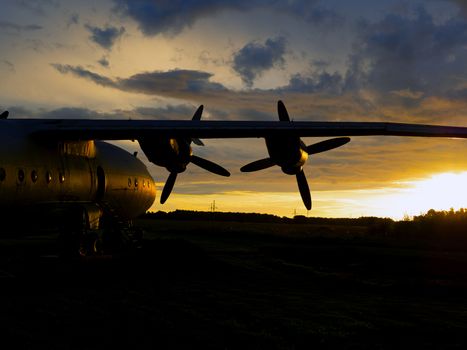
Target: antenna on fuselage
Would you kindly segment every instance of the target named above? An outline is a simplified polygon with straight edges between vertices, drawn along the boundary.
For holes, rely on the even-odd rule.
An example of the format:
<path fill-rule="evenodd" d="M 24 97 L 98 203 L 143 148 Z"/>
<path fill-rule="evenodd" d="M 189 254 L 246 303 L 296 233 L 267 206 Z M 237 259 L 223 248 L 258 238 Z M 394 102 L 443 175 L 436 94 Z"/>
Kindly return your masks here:
<path fill-rule="evenodd" d="M 9 115 L 9 112 L 8 111 L 4 111 L 4 112 L 0 114 L 0 119 L 7 119 Z"/>

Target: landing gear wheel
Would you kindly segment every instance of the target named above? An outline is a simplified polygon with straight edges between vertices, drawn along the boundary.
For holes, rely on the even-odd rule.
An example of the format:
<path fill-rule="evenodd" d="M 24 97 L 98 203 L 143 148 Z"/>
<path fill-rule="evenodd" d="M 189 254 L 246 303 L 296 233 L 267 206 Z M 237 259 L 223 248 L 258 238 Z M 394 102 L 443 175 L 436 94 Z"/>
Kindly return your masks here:
<path fill-rule="evenodd" d="M 79 253 L 80 257 L 89 256 L 103 255 L 103 249 L 102 242 L 100 238 L 97 233 L 85 233 L 80 240 L 79 247 Z"/>

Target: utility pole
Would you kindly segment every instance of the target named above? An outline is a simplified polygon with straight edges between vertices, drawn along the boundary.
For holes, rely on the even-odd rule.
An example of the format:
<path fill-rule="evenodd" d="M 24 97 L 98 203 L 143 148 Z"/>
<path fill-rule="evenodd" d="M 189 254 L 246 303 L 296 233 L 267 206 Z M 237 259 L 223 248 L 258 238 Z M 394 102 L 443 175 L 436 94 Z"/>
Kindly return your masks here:
<path fill-rule="evenodd" d="M 210 206 L 210 210 L 211 212 L 215 212 L 218 207 L 217 208 L 216 204 L 214 199 Z"/>

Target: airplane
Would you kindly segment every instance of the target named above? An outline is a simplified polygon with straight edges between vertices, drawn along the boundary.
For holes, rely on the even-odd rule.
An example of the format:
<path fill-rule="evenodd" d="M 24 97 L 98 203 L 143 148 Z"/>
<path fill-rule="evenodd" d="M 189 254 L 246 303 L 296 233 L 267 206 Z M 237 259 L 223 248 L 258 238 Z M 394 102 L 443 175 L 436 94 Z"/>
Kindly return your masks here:
<path fill-rule="evenodd" d="M 283 101 L 277 101 L 279 121 L 201 121 L 203 106 L 199 107 L 191 120 L 109 120 L 85 119 L 11 119 L 6 111 L 0 114 L 0 209 L 2 221 L 13 218 L 13 225 L 30 217 L 58 213 L 62 254 L 84 256 L 101 254 L 108 249 L 112 250 L 124 241 L 141 239 L 139 231 L 132 226 L 132 220 L 148 210 L 156 199 L 156 186 L 144 163 L 134 155 L 105 141 L 118 140 L 138 140 L 141 148 L 150 162 L 166 168 L 170 173 L 160 197 L 161 204 L 167 200 L 174 186 L 177 176 L 192 163 L 212 173 L 226 177 L 231 174 L 221 166 L 193 154 L 191 143 L 203 145 L 201 139 L 226 138 L 264 138 L 270 157 L 247 164 L 240 169 L 244 172 L 256 171 L 277 165 L 287 175 L 295 175 L 303 202 L 307 209 L 311 209 L 311 195 L 303 169 L 304 164 L 309 156 L 339 147 L 349 142 L 351 136 L 405 136 L 467 138 L 467 127 L 460 127 L 380 122 L 341 122 L 291 121 Z M 335 137 L 306 147 L 299 137 Z"/>

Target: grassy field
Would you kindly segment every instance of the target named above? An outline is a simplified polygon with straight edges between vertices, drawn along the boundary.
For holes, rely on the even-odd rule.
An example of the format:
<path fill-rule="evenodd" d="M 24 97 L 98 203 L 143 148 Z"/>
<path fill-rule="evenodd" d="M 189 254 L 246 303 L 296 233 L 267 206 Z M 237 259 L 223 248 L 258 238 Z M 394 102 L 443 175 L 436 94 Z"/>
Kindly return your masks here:
<path fill-rule="evenodd" d="M 53 241 L 47 236 L 0 239 L 0 307 L 1 333 L 4 343 L 12 342 L 14 348 L 85 349 L 116 347 L 146 348 L 267 349 L 299 349 L 320 348 L 359 349 L 426 348 L 431 349 L 466 348 L 467 341 L 467 252 L 461 249 L 440 247 L 432 240 L 405 240 L 371 236 L 365 227 L 353 226 L 186 221 L 140 220 L 137 224 L 146 231 L 144 246 L 128 255 L 80 261 L 66 261 L 46 256 L 54 250 Z"/>

